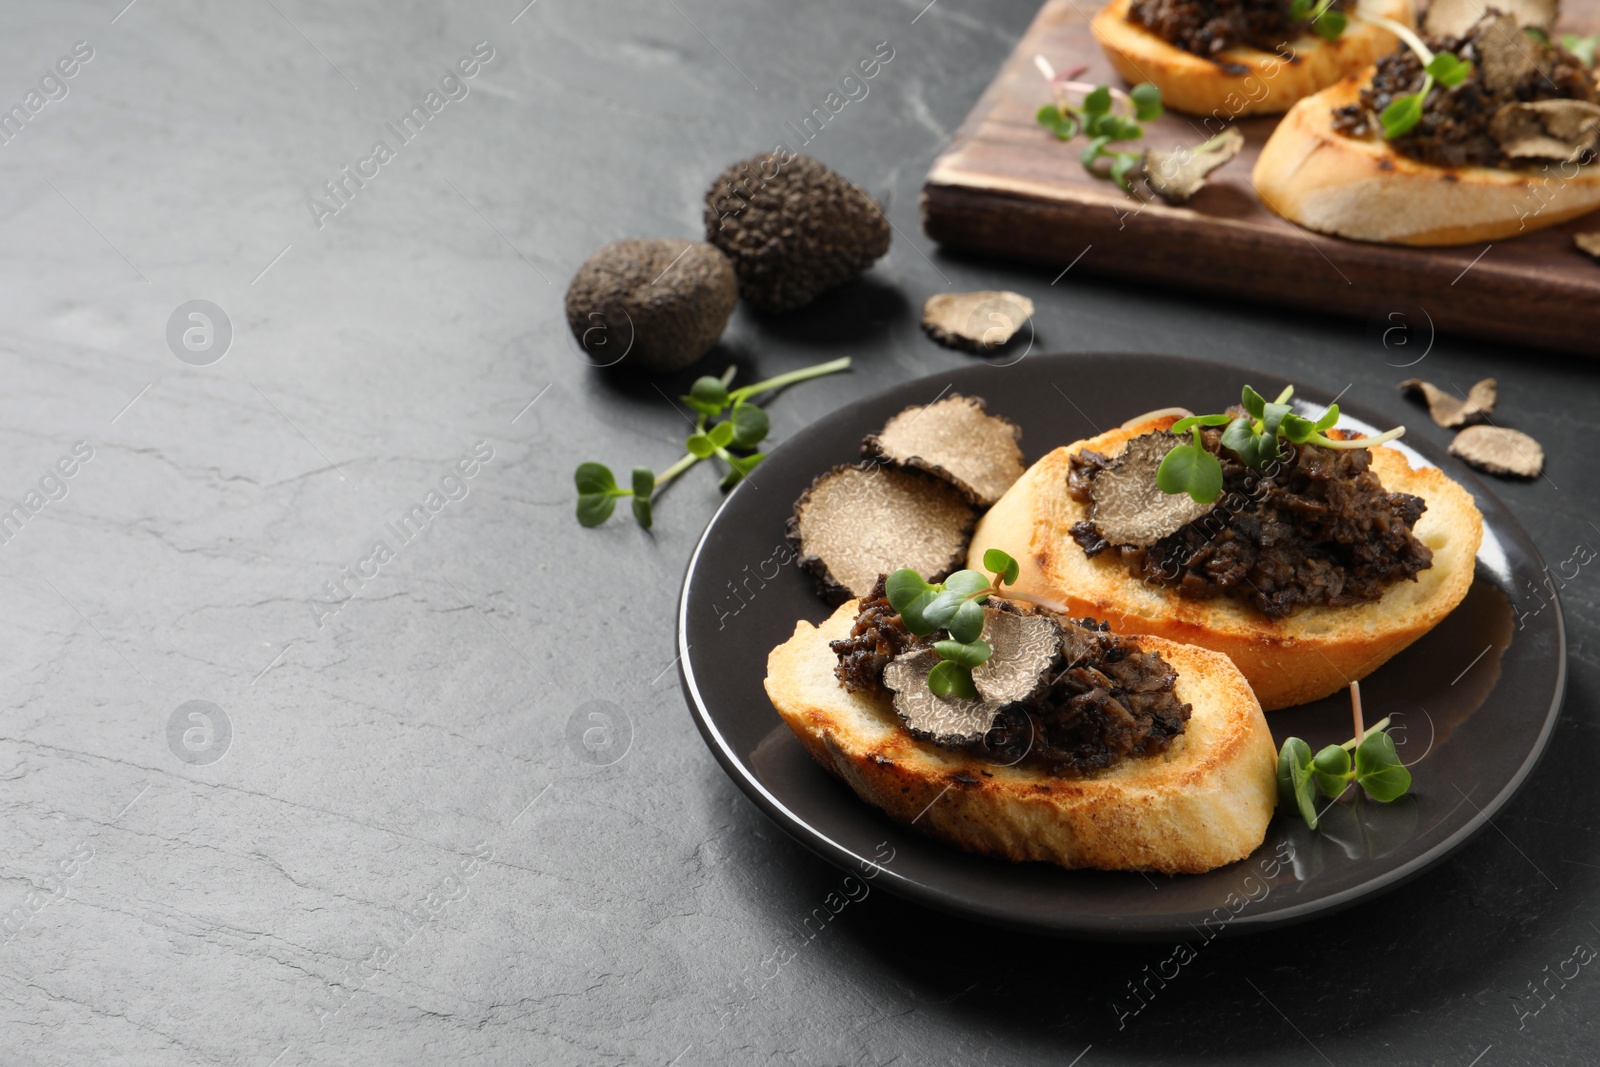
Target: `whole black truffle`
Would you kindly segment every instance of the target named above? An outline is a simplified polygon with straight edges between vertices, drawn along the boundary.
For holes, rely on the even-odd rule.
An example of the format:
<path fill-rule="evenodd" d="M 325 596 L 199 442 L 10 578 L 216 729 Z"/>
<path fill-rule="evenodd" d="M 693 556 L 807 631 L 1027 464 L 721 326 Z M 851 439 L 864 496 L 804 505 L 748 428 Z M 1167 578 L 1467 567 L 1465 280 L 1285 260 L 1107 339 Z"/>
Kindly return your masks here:
<path fill-rule="evenodd" d="M 717 178 L 706 196 L 706 239 L 732 259 L 741 295 L 758 312 L 781 312 L 795 309 L 862 272 L 888 250 L 892 233 L 888 221 L 877 203 L 819 161 L 784 150 L 733 164 Z"/>
<path fill-rule="evenodd" d="M 596 252 L 576 271 L 565 297 L 566 318 L 577 341 L 595 364 L 608 366 L 623 362 L 646 370 L 666 372 L 684 368 L 704 355 L 721 335 L 737 301 L 736 277 L 727 257 L 711 245 L 679 239 L 633 240 L 615 241 Z"/>

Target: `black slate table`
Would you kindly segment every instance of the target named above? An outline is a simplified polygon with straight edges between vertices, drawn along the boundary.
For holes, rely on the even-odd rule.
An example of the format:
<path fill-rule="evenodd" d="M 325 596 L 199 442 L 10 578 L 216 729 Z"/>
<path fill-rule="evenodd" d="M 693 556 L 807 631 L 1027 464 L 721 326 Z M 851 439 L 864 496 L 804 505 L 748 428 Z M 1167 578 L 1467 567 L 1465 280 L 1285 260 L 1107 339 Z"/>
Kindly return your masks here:
<path fill-rule="evenodd" d="M 0 101 L 17 104 L 0 144 L 0 441 L 3 718 L 0 722 L 0 1062 L 7 1064 L 891 1064 L 1531 1064 L 1596 1062 L 1600 972 L 1580 960 L 1600 943 L 1597 602 L 1596 529 L 1595 367 L 1579 359 L 1431 335 L 1413 308 L 1368 326 L 1095 281 L 1087 270 L 1018 268 L 944 254 L 919 234 L 921 177 L 1033 13 L 1027 0 L 748 5 L 727 0 L 395 2 L 73 0 L 10 6 L 0 17 Z M 781 320 L 737 312 L 712 363 L 767 375 L 848 353 L 855 371 L 789 391 L 771 406 L 776 440 L 853 397 L 967 360 L 924 339 L 916 312 L 932 292 L 1009 287 L 1034 299 L 1040 350 L 1149 350 L 1228 360 L 1388 406 L 1399 377 L 1501 381 L 1500 421 L 1534 431 L 1550 453 L 1546 478 L 1497 487 L 1543 547 L 1570 626 L 1570 691 L 1552 751 L 1522 796 L 1451 862 L 1381 901 L 1274 936 L 1209 943 L 1171 979 L 1173 946 L 1116 947 L 1043 941 L 953 921 L 876 892 L 806 926 L 843 877 L 778 832 L 723 776 L 689 720 L 674 672 L 673 611 L 686 556 L 719 498 L 713 477 L 696 470 L 661 499 L 652 536 L 621 520 L 594 532 L 575 525 L 571 470 L 582 459 L 663 467 L 681 452 L 685 416 L 654 385 L 589 368 L 565 335 L 565 281 L 592 250 L 618 237 L 698 235 L 704 188 L 725 164 L 786 141 L 882 41 L 894 57 L 802 146 L 886 202 L 896 230 L 892 252 L 860 282 Z M 1539 611 L 1550 591 L 1529 589 L 1519 611 Z"/>

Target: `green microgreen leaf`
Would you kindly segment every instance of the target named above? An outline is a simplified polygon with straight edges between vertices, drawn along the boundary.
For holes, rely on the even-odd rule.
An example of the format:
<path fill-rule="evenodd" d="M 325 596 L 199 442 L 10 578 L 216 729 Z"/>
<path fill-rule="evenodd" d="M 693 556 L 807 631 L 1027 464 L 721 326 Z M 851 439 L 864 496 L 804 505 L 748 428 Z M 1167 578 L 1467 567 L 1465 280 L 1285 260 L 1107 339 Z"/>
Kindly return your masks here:
<path fill-rule="evenodd" d="M 1092 169 L 1094 164 L 1107 144 L 1113 139 L 1107 135 L 1094 136 L 1080 153 L 1080 161 L 1085 168 Z"/>
<path fill-rule="evenodd" d="M 1266 400 L 1251 387 L 1245 384 L 1241 391 L 1241 404 L 1250 415 L 1257 419 L 1263 418 Z"/>
<path fill-rule="evenodd" d="M 938 697 L 952 697 L 968 699 L 976 699 L 978 694 L 972 678 L 970 669 L 950 660 L 942 660 L 930 670 L 928 678 L 929 689 Z"/>
<path fill-rule="evenodd" d="M 1139 83 L 1128 92 L 1135 106 L 1135 116 L 1140 121 L 1150 121 L 1161 116 L 1163 109 L 1161 93 L 1158 87 L 1150 83 Z"/>
<path fill-rule="evenodd" d="M 708 458 L 716 452 L 716 446 L 706 434 L 697 433 L 690 436 L 685 443 L 689 452 L 699 459 Z"/>
<path fill-rule="evenodd" d="M 1315 431 L 1315 424 L 1310 420 L 1291 412 L 1284 416 L 1280 424 L 1281 433 L 1284 438 L 1292 443 L 1301 444 L 1308 440 Z"/>
<path fill-rule="evenodd" d="M 956 572 L 945 579 L 943 585 L 946 590 L 955 592 L 964 597 L 980 593 L 989 588 L 989 581 L 986 575 L 979 571 L 967 569 L 963 569 Z"/>
<path fill-rule="evenodd" d="M 983 558 L 983 567 L 995 575 L 994 586 L 1016 584 L 1020 574 L 1019 562 L 999 548 L 990 548 L 985 551 Z"/>
<path fill-rule="evenodd" d="M 1600 35 L 1582 36 L 1569 33 L 1561 36 L 1561 46 L 1581 61 L 1585 66 L 1593 67 L 1596 61 L 1597 49 L 1600 49 Z"/>
<path fill-rule="evenodd" d="M 1308 18 L 1315 5 L 1314 0 L 1292 0 L 1290 7 L 1290 16 L 1292 21 L 1302 21 Z"/>
<path fill-rule="evenodd" d="M 634 467 L 631 477 L 632 492 L 635 497 L 647 500 L 652 496 L 655 488 L 656 481 L 654 472 L 648 467 Z"/>
<path fill-rule="evenodd" d="M 725 384 L 721 379 L 711 376 L 702 376 L 693 383 L 690 393 L 682 398 L 694 410 L 709 417 L 717 417 L 729 403 L 729 395 Z"/>
<path fill-rule="evenodd" d="M 596 494 L 592 493 L 579 494 L 577 505 L 577 517 L 580 524 L 586 527 L 594 527 L 603 524 L 613 513 L 618 495 L 613 493 Z"/>
<path fill-rule="evenodd" d="M 741 401 L 734 404 L 730 417 L 733 427 L 732 447 L 744 450 L 751 449 L 770 433 L 770 420 L 766 413 L 756 405 Z"/>
<path fill-rule="evenodd" d="M 969 599 L 961 602 L 957 609 L 948 622 L 946 626 L 952 638 L 959 642 L 974 642 L 982 635 L 985 621 L 982 606 L 975 600 Z"/>
<path fill-rule="evenodd" d="M 917 571 L 909 568 L 901 568 L 888 575 L 885 582 L 885 592 L 892 608 L 897 612 L 903 613 L 915 599 L 936 588 L 926 582 Z"/>
<path fill-rule="evenodd" d="M 1421 92 L 1398 97 L 1385 107 L 1380 115 L 1380 122 L 1383 127 L 1385 139 L 1392 139 L 1402 136 L 1414 128 L 1421 120 L 1424 100 L 1432 83 L 1432 76 L 1424 78 L 1424 88 Z"/>
<path fill-rule="evenodd" d="M 1355 780 L 1372 799 L 1387 803 L 1403 795 L 1409 790 L 1412 779 L 1410 772 L 1400 761 L 1393 741 L 1387 732 L 1377 731 L 1366 736 L 1357 747 L 1355 753 Z"/>
<path fill-rule="evenodd" d="M 725 448 L 732 443 L 735 431 L 735 427 L 731 421 L 725 421 L 712 426 L 705 435 L 716 448 Z"/>
<path fill-rule="evenodd" d="M 1049 128 L 1054 128 L 1056 124 L 1060 122 L 1063 116 L 1061 108 L 1054 104 L 1045 104 L 1038 109 L 1035 116 L 1038 123 Z"/>
<path fill-rule="evenodd" d="M 1318 816 L 1315 804 L 1316 794 L 1312 766 L 1312 755 L 1309 745 L 1301 738 L 1291 737 L 1286 739 L 1280 752 L 1277 774 L 1281 801 L 1286 805 L 1294 804 L 1309 827 L 1315 829 L 1318 823 Z"/>
<path fill-rule="evenodd" d="M 575 473 L 575 485 L 580 494 L 614 493 L 618 489 L 611 470 L 604 465 L 596 462 L 584 462 L 577 467 Z"/>
<path fill-rule="evenodd" d="M 1318 434 L 1332 427 L 1337 423 L 1339 416 L 1339 405 L 1334 402 L 1328 409 L 1314 424 L 1314 429 Z"/>
<path fill-rule="evenodd" d="M 1083 112 L 1089 116 L 1098 116 L 1106 114 L 1110 111 L 1112 99 L 1109 87 L 1105 86 L 1098 86 L 1085 97 L 1082 107 Z"/>
<path fill-rule="evenodd" d="M 1329 745 L 1317 753 L 1312 762 L 1313 775 L 1318 789 L 1325 797 L 1336 798 L 1342 794 L 1350 782 L 1351 774 L 1351 762 L 1349 752 L 1340 745 Z"/>
<path fill-rule="evenodd" d="M 1449 52 L 1439 52 L 1424 68 L 1427 74 L 1431 75 L 1437 83 L 1447 88 L 1457 86 L 1473 72 L 1472 64 L 1463 61 Z"/>
<path fill-rule="evenodd" d="M 961 594 L 942 587 L 921 610 L 923 620 L 934 628 L 942 628 L 947 625 L 965 600 Z"/>
<path fill-rule="evenodd" d="M 1221 465 L 1217 458 L 1204 448 L 1199 426 L 1192 426 L 1192 444 L 1178 445 L 1166 454 L 1157 470 L 1157 487 L 1169 495 L 1187 493 L 1196 503 L 1212 503 L 1220 495 L 1223 483 Z"/>
<path fill-rule="evenodd" d="M 1277 436 L 1285 416 L 1292 414 L 1292 409 L 1287 403 L 1275 402 L 1266 405 L 1262 419 L 1262 435 Z"/>
<path fill-rule="evenodd" d="M 992 650 L 990 645 L 980 640 L 965 642 L 954 640 L 936 641 L 933 647 L 943 660 L 954 662 L 969 669 L 979 666 L 990 658 Z"/>
<path fill-rule="evenodd" d="M 720 488 L 726 491 L 744 479 L 766 456 L 762 453 L 755 453 L 745 456 L 733 456 L 723 452 L 723 457 L 729 465 L 730 469 L 724 476 L 720 484 Z"/>
<path fill-rule="evenodd" d="M 634 517 L 641 527 L 645 529 L 650 529 L 653 521 L 652 506 L 649 498 L 635 495 L 631 502 Z"/>
<path fill-rule="evenodd" d="M 1111 178 L 1124 188 L 1131 191 L 1133 185 L 1127 176 L 1131 171 L 1142 163 L 1144 157 L 1143 153 L 1118 152 L 1114 156 L 1110 171 Z"/>
<path fill-rule="evenodd" d="M 903 621 L 910 632 L 917 636 L 927 636 L 939 628 L 938 624 L 926 618 L 926 609 L 939 594 L 938 588 L 930 587 L 899 610 Z"/>
<path fill-rule="evenodd" d="M 1185 432 L 1194 426 L 1216 427 L 1225 425 L 1231 421 L 1231 416 L 1224 414 L 1215 414 L 1213 415 L 1192 415 L 1181 419 L 1169 428 L 1171 433 L 1178 434 Z"/>
<path fill-rule="evenodd" d="M 1333 10 L 1327 10 L 1312 23 L 1312 30 L 1327 41 L 1337 41 L 1341 36 L 1347 27 L 1348 22 L 1347 18 L 1343 13 Z"/>

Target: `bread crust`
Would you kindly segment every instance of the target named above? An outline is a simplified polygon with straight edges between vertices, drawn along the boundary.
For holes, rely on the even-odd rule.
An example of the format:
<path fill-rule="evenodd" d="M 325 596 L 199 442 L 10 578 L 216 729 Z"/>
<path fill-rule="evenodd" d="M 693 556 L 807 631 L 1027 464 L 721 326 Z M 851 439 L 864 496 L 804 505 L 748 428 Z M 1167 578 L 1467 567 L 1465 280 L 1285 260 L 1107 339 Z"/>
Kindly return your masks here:
<path fill-rule="evenodd" d="M 1141 647 L 1161 653 L 1177 672 L 1176 695 L 1194 707 L 1187 731 L 1159 756 L 1128 759 L 1082 778 L 1053 778 L 1026 767 L 1003 767 L 911 737 L 885 697 L 847 691 L 832 673 L 838 660 L 827 643 L 848 635 L 859 602 L 845 603 L 818 628 L 801 620 L 791 638 L 770 653 L 765 688 L 775 708 L 817 762 L 844 781 L 863 799 L 919 831 L 972 852 L 1014 861 L 1048 861 L 1064 867 L 1200 873 L 1246 857 L 1261 843 L 1277 799 L 1275 748 L 1260 707 L 1242 675 L 1223 655 L 1155 638 L 1140 638 Z"/>
<path fill-rule="evenodd" d="M 1283 119 L 1263 147 L 1251 175 L 1258 194 L 1271 210 L 1308 229 L 1362 241 L 1419 246 L 1441 246 L 1484 243 L 1554 226 L 1600 207 L 1600 165 L 1554 164 L 1544 168 L 1437 167 L 1404 156 L 1379 137 L 1353 138 L 1333 131 L 1332 110 L 1354 103 L 1371 76 L 1370 70 L 1298 102 Z"/>
<path fill-rule="evenodd" d="M 1171 589 L 1131 576 L 1110 552 L 1091 559 L 1069 535 L 1071 525 L 1088 517 L 1088 506 L 1072 498 L 1066 488 L 1070 456 L 1086 448 L 1114 457 L 1132 437 L 1168 428 L 1175 415 L 1141 420 L 1053 451 L 1037 462 L 981 520 L 969 548 L 969 567 L 989 548 L 1004 548 L 1022 565 L 1018 590 L 1065 604 L 1071 613 L 1107 620 L 1116 633 L 1152 635 L 1213 650 L 1230 657 L 1247 679 L 1262 707 L 1269 711 L 1322 698 L 1371 673 L 1439 623 L 1466 596 L 1474 577 L 1476 553 L 1482 537 L 1482 517 L 1467 490 L 1436 468 L 1412 468 L 1401 451 L 1387 447 L 1372 448 L 1372 467 L 1388 490 L 1420 495 L 1428 505 L 1413 533 L 1433 551 L 1433 565 L 1411 581 L 1398 581 L 1377 601 L 1351 606 L 1307 606 L 1280 620 L 1271 620 L 1253 607 L 1230 598 L 1184 599 Z"/>
<path fill-rule="evenodd" d="M 1161 90 L 1164 106 L 1191 114 L 1216 117 L 1225 122 L 1242 115 L 1283 114 L 1297 101 L 1371 65 L 1397 45 L 1396 37 L 1379 27 L 1352 19 L 1338 41 L 1329 42 L 1309 33 L 1287 43 L 1293 62 L 1282 55 L 1241 46 L 1221 52 L 1215 61 L 1187 52 L 1128 20 L 1132 0 L 1112 0 L 1091 21 L 1091 30 L 1115 69 L 1129 83 L 1151 82 Z M 1415 16 L 1410 0 L 1359 0 L 1358 10 L 1414 26 Z M 1236 73 L 1227 73 L 1224 63 L 1244 68 Z"/>

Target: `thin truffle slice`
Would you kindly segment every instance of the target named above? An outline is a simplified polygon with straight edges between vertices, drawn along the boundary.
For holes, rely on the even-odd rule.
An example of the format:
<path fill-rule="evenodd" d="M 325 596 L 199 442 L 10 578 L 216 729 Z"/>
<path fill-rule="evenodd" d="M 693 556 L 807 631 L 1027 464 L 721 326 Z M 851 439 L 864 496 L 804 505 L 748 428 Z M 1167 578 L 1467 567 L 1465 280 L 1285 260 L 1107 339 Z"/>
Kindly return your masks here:
<path fill-rule="evenodd" d="M 1463 36 L 1482 18 L 1490 7 L 1506 13 L 1520 26 L 1532 26 L 1547 29 L 1555 22 L 1558 6 L 1557 0 L 1430 0 L 1424 21 L 1424 32 L 1430 36 L 1443 38 Z"/>
<path fill-rule="evenodd" d="M 1243 134 L 1235 127 L 1229 126 L 1220 134 L 1196 148 L 1180 147 L 1170 151 L 1148 150 L 1141 168 L 1146 182 L 1154 191 L 1170 204 L 1185 204 L 1203 187 L 1210 173 L 1233 159 L 1241 150 L 1245 141 Z"/>
<path fill-rule="evenodd" d="M 1596 259 L 1600 259 L 1600 231 L 1573 234 L 1573 243 L 1579 250 Z"/>
<path fill-rule="evenodd" d="M 1003 347 L 1034 314 L 1034 303 L 1028 298 L 1011 291 L 977 291 L 964 293 L 942 293 L 929 297 L 923 308 L 922 327 L 931 339 L 945 346 L 977 354 L 985 354 Z"/>
<path fill-rule="evenodd" d="M 1508 158 L 1519 159 L 1538 159 L 1568 162 L 1580 161 L 1600 150 L 1600 105 L 1585 100 L 1552 99 L 1506 104 L 1496 113 L 1490 123 L 1490 132 Z"/>
<path fill-rule="evenodd" d="M 1543 448 L 1532 437 L 1518 430 L 1501 427 L 1479 425 L 1462 430 L 1453 440 L 1449 449 L 1451 453 L 1471 465 L 1489 473 L 1527 478 L 1537 477 L 1542 471 L 1544 460 Z"/>
<path fill-rule="evenodd" d="M 1464 400 L 1428 382 L 1417 379 L 1408 379 L 1398 384 L 1402 391 L 1419 391 L 1425 399 L 1432 419 L 1437 425 L 1447 428 L 1456 428 L 1484 421 L 1493 412 L 1497 399 L 1497 381 L 1489 377 L 1475 383 Z"/>
<path fill-rule="evenodd" d="M 862 443 L 862 455 L 930 472 L 955 486 L 974 503 L 986 507 L 995 503 L 1024 472 L 1020 427 L 1003 417 L 986 414 L 983 399 L 952 394 L 930 405 L 909 407 L 889 420 L 878 434 L 868 436 Z"/>
<path fill-rule="evenodd" d="M 895 693 L 893 700 L 894 708 L 913 736 L 943 745 L 959 745 L 978 741 L 988 733 L 1001 709 L 999 704 L 965 698 L 936 696 L 928 686 L 928 675 L 941 658 L 932 648 L 902 654 L 887 665 L 883 673 L 883 684 Z"/>
<path fill-rule="evenodd" d="M 870 594 L 879 576 L 906 566 L 936 582 L 960 566 L 977 516 L 975 510 L 952 484 L 918 470 L 864 463 L 835 467 L 817 478 L 797 501 L 788 525 L 788 538 L 798 551 L 801 566 L 814 577 L 820 594 L 833 605 Z"/>
<path fill-rule="evenodd" d="M 985 623 L 983 638 L 992 648 L 989 659 L 972 670 L 973 683 L 984 701 L 998 705 L 1026 700 L 1047 682 L 1050 669 L 1061 649 L 1062 635 L 1060 626 L 1047 615 L 1029 614 L 984 607 Z"/>
<path fill-rule="evenodd" d="M 1215 504 L 1195 502 L 1187 493 L 1166 494 L 1157 486 L 1157 470 L 1168 452 L 1184 442 L 1182 438 L 1168 433 L 1152 433 L 1133 438 L 1109 466 L 1095 475 L 1090 488 L 1092 503 L 1090 520 L 1108 544 L 1147 547 L 1210 512 Z"/>

